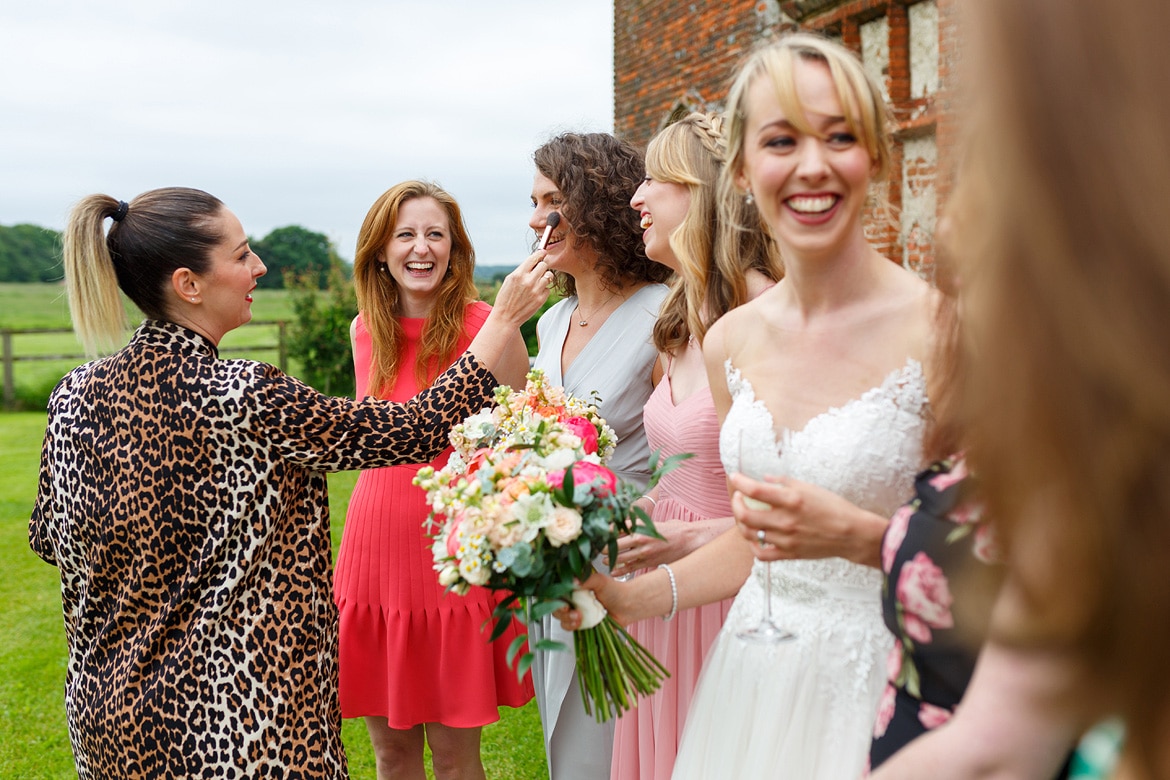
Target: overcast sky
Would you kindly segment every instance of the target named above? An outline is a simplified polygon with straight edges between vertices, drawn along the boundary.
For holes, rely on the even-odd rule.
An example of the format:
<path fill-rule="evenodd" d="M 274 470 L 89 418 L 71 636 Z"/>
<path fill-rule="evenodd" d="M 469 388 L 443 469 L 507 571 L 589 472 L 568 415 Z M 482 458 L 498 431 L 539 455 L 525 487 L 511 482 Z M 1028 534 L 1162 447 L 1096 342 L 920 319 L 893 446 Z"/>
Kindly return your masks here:
<path fill-rule="evenodd" d="M 612 131 L 612 1 L 454 0 L 164 0 L 0 0 L 0 224 L 33 223 L 60 230 L 74 201 L 96 191 L 126 200 L 150 188 L 177 185 L 203 188 L 223 200 L 255 238 L 292 223 L 328 235 L 346 259 L 351 259 L 358 229 L 371 203 L 389 186 L 408 178 L 433 178 L 461 202 L 481 265 L 514 265 L 528 253 L 532 150 L 560 130 Z"/>

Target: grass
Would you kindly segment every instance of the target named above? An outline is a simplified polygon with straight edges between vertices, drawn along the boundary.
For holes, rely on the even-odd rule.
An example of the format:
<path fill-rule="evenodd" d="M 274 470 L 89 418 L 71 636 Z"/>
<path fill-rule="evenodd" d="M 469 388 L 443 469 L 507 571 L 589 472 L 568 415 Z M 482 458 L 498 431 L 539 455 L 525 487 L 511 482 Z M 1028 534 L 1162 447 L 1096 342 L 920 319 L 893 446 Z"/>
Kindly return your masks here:
<path fill-rule="evenodd" d="M 40 446 L 46 419 L 40 412 L 0 413 L 0 561 L 0 601 L 4 606 L 0 614 L 0 735 L 0 776 L 31 779 L 76 777 L 66 728 L 63 697 L 66 652 L 57 572 L 30 552 L 27 540 L 27 522 L 35 496 Z M 488 778 L 535 780 L 547 777 L 539 716 L 533 701 L 521 709 L 501 708 L 501 721 L 483 728 L 483 758 Z M 374 759 L 362 720 L 345 720 L 342 735 L 349 758 L 351 776 L 357 780 L 375 778 Z M 355 471 L 330 475 L 330 499 L 335 554 L 341 535 L 345 512 L 357 475 Z"/>

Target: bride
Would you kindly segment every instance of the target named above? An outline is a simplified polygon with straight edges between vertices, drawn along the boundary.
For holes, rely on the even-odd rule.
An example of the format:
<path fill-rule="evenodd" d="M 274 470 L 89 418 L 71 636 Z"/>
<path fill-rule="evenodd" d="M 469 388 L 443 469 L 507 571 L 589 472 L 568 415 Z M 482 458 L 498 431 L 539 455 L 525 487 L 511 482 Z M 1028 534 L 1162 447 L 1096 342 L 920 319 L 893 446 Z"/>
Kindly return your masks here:
<path fill-rule="evenodd" d="M 810 35 L 793 35 L 753 54 L 741 68 L 728 98 L 728 157 L 721 197 L 751 197 L 785 261 L 785 278 L 758 298 L 726 314 L 710 329 L 703 348 L 713 395 L 721 422 L 720 451 L 733 488 L 737 526 L 676 563 L 622 584 L 599 574 L 587 582 L 620 623 L 666 615 L 737 593 L 731 612 L 706 661 L 676 759 L 674 778 L 753 777 L 854 778 L 863 770 L 891 641 L 880 612 L 879 547 L 889 514 L 910 495 L 928 412 L 922 362 L 928 353 L 935 296 L 926 283 L 880 255 L 865 239 L 863 215 L 872 184 L 884 178 L 890 159 L 886 106 L 854 55 L 837 45 Z M 770 561 L 773 619 L 796 638 L 775 644 L 748 643 L 737 635 L 761 622 L 767 568 L 756 557 Z M 738 473 L 748 468 L 771 477 L 762 483 Z M 748 509 L 743 495 L 767 502 L 767 509 Z M 574 628 L 579 616 L 569 611 L 562 622 Z"/>

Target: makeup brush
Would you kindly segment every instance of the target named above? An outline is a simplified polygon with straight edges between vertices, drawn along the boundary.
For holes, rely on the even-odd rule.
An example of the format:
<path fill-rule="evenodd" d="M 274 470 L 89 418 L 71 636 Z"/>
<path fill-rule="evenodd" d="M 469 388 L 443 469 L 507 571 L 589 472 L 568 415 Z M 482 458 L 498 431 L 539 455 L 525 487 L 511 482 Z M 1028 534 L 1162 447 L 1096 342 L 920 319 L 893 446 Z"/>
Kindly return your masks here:
<path fill-rule="evenodd" d="M 546 223 L 546 227 L 537 248 L 543 250 L 546 246 L 550 238 L 552 230 L 559 224 L 560 216 L 559 212 L 553 212 L 548 215 Z"/>

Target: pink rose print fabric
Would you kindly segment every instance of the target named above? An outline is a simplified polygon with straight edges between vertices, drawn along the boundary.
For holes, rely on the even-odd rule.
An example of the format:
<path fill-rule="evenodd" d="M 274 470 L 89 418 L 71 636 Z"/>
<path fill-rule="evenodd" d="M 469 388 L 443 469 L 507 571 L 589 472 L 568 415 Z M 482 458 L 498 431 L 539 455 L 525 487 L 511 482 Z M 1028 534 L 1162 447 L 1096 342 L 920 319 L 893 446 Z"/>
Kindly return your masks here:
<path fill-rule="evenodd" d="M 960 701 L 973 671 L 976 654 L 956 629 L 955 614 L 976 614 L 986 603 L 977 597 L 958 610 L 965 594 L 954 590 L 968 568 L 997 565 L 993 534 L 983 522 L 982 506 L 973 494 L 975 483 L 961 455 L 934 464 L 916 477 L 914 499 L 893 514 L 881 547 L 881 564 L 885 576 L 882 595 L 885 623 L 897 641 L 887 662 L 888 685 L 876 709 L 870 763 L 874 769 L 915 738 L 949 720 Z"/>

